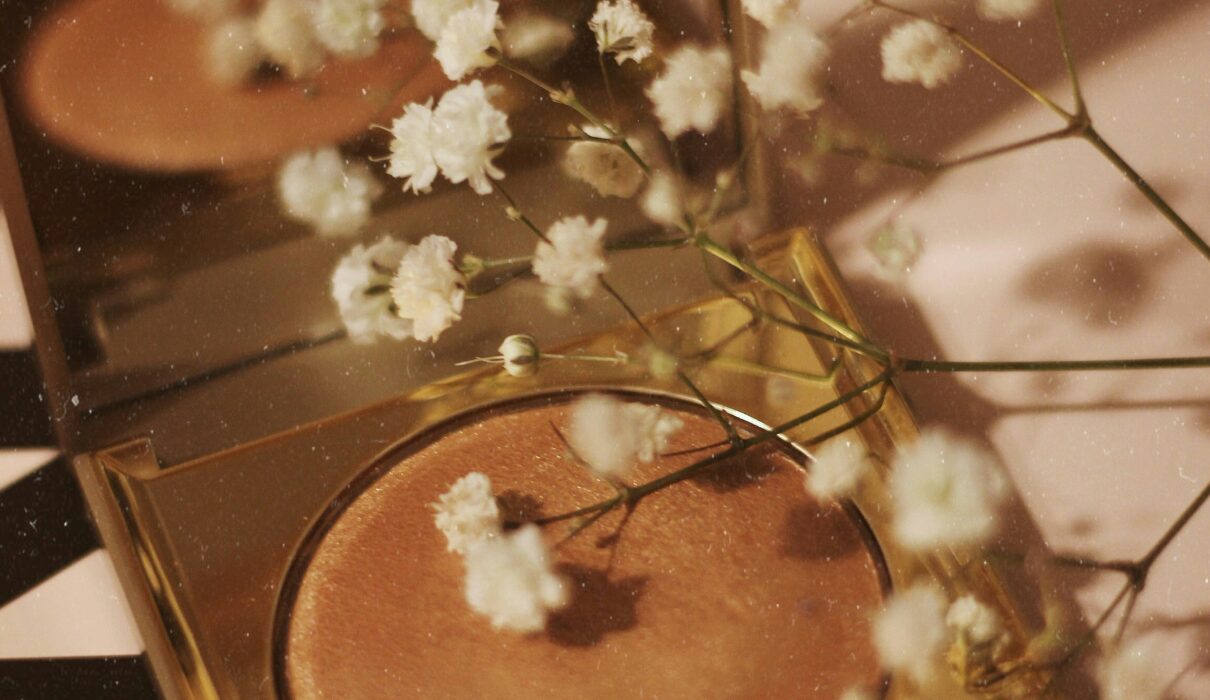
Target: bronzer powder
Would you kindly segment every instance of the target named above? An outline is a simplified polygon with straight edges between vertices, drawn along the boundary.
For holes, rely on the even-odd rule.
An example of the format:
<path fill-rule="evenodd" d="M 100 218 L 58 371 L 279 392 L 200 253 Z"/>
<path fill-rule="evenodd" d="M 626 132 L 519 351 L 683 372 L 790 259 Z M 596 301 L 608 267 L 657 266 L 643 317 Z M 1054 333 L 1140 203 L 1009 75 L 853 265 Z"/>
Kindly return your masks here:
<path fill-rule="evenodd" d="M 797 458 L 781 446 L 762 447 L 707 474 L 653 494 L 642 501 L 619 528 L 624 514 L 616 511 L 556 549 L 556 567 L 572 584 L 573 602 L 550 618 L 546 632 L 528 636 L 498 631 L 468 609 L 462 594 L 463 566 L 434 525 L 431 504 L 456 480 L 472 470 L 487 473 L 506 512 L 519 518 L 556 514 L 609 497 L 611 489 L 570 460 L 552 425 L 564 430 L 571 406 L 565 397 L 489 410 L 399 450 L 348 488 L 306 542 L 286 585 L 278 625 L 278 680 L 281 694 L 298 699 L 408 697 L 576 698 L 665 697 L 837 698 L 850 685 L 879 686 L 880 672 L 870 637 L 870 616 L 885 596 L 885 569 L 866 527 L 851 508 L 817 502 L 805 493 Z M 669 452 L 718 443 L 725 435 L 716 422 L 687 404 L 667 404 L 686 424 L 673 438 Z M 639 469 L 631 481 L 638 483 L 688 464 L 710 451 L 662 458 Z M 567 533 L 567 523 L 546 527 L 551 543 Z"/>

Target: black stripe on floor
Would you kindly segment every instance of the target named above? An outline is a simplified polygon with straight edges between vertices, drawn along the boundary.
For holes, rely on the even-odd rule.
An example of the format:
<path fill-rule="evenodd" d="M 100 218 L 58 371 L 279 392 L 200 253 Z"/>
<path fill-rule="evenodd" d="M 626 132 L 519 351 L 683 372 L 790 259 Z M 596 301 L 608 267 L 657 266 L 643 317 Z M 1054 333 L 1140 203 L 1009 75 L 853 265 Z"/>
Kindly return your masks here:
<path fill-rule="evenodd" d="M 0 492 L 0 607 L 58 572 L 71 563 L 99 547 L 99 541 L 90 521 L 80 488 L 65 459 L 60 457 Z"/>
<path fill-rule="evenodd" d="M 45 394 L 41 377 L 32 351 L 0 351 L 0 392 L 3 396 L 3 405 L 0 409 L 0 447 L 30 447 L 55 445 L 55 438 L 42 396 Z"/>
<path fill-rule="evenodd" d="M 7 700 L 153 700 L 158 697 L 144 656 L 0 660 L 0 698 Z"/>

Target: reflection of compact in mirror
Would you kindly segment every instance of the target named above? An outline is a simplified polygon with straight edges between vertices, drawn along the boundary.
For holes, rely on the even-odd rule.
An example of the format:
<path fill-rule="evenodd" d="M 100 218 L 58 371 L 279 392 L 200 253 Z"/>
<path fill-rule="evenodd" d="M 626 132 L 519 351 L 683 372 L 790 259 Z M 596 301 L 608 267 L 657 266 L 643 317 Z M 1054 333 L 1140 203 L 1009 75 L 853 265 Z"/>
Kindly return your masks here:
<path fill-rule="evenodd" d="M 365 58 L 330 57 L 302 81 L 282 75 L 232 86 L 215 80 L 207 58 L 212 31 L 202 19 L 172 11 L 167 0 L 79 0 L 67 3 L 43 18 L 32 37 L 23 66 L 21 95 L 29 118 L 55 140 L 99 160 L 139 169 L 170 172 L 234 168 L 276 159 L 302 148 L 338 142 L 363 133 L 375 118 L 386 119 L 400 102 L 422 101 L 448 84 L 431 58 L 431 44 L 416 31 L 384 33 L 379 50 Z"/>
<path fill-rule="evenodd" d="M 559 434 L 567 434 L 573 393 L 518 400 L 451 420 L 389 451 L 350 483 L 313 528 L 292 565 L 278 607 L 275 656 L 280 695 L 292 697 L 630 697 L 765 697 L 834 698 L 851 685 L 879 686 L 879 665 L 871 640 L 869 615 L 880 607 L 889 581 L 881 554 L 861 516 L 850 506 L 818 503 L 804 491 L 800 457 L 784 445 L 758 449 L 717 469 L 646 497 L 629 513 L 615 511 L 552 550 L 553 570 L 564 579 L 571 600 L 549 617 L 544 631 L 532 634 L 493 630 L 491 621 L 472 612 L 463 598 L 464 565 L 435 526 L 432 503 L 469 471 L 490 477 L 504 520 L 516 522 L 558 514 L 612 495 L 611 487 L 574 463 Z M 683 423 L 660 456 L 634 473 L 636 483 L 687 465 L 718 447 L 725 434 L 699 405 L 647 395 L 624 395 L 625 400 L 659 404 Z M 544 537 L 553 544 L 570 530 L 569 521 L 545 526 Z"/>

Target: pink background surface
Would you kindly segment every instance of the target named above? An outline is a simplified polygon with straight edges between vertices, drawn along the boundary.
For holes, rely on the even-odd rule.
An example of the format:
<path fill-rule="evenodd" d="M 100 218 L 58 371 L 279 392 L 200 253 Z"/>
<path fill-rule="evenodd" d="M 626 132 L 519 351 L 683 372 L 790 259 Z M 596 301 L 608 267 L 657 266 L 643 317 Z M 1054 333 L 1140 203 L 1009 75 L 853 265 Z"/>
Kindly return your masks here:
<path fill-rule="evenodd" d="M 833 252 L 851 285 L 860 312 L 877 337 L 904 355 L 966 360 L 1091 358 L 1210 354 L 1210 262 L 1198 256 L 1114 169 L 1084 142 L 1054 142 L 947 173 L 916 195 L 923 178 L 889 169 L 868 183 L 841 168 L 840 176 L 812 188 L 786 219 L 810 223 Z M 944 425 L 992 445 L 1002 458 L 1034 523 L 1051 549 L 1112 559 L 1141 556 L 1210 476 L 1210 370 L 914 377 L 905 382 L 922 423 Z M 1210 2 L 1073 0 L 1070 14 L 1089 108 L 1105 138 L 1157 187 L 1194 227 L 1210 234 L 1210 40 Z M 884 129 L 898 147 L 924 156 L 959 155 L 1063 126 L 1051 113 L 1020 97 L 986 68 L 973 66 L 955 84 L 934 93 L 879 82 L 874 39 L 837 48 L 835 55 L 865 81 L 842 84 L 838 102 Z M 0 612 L 0 657 L 135 653 L 141 647 L 107 564 L 88 558 L 65 572 L 67 581 L 49 593 L 36 589 Z M 1129 633 L 1161 634 L 1174 648 L 1163 663 L 1185 697 L 1210 697 L 1210 514 L 1202 512 L 1159 561 L 1135 614 Z M 997 53 L 1067 105 L 1069 100 L 1052 26 L 1045 14 L 1020 26 L 977 23 L 969 12 L 964 17 Z M 920 233 L 924 251 L 908 277 L 895 285 L 879 278 L 864 243 L 870 230 L 889 220 L 905 222 Z M 29 331 L 5 236 L 0 247 L 0 343 L 21 346 Z M 1076 595 L 1088 613 L 1097 614 L 1121 585 L 1118 576 L 1093 577 Z M 808 12 L 821 23 L 845 10 L 849 3 L 811 2 Z M 0 453 L 0 468 L 17 473 L 29 457 Z M 73 610 L 58 601 L 83 601 Z"/>

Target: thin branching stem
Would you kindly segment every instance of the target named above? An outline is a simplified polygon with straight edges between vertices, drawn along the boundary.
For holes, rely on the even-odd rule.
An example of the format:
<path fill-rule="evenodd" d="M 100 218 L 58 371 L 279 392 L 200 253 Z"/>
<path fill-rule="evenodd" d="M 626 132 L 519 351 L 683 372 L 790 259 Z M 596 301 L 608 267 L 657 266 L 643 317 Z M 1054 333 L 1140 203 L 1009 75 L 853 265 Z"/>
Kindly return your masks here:
<path fill-rule="evenodd" d="M 810 314 L 838 334 L 861 346 L 875 356 L 885 356 L 885 352 L 873 345 L 859 333 L 840 320 L 825 311 L 802 294 L 768 274 L 752 263 L 741 259 L 725 247 L 720 245 L 704 234 L 700 234 L 695 239 L 695 243 L 698 247 L 748 275 L 757 281 L 781 295 L 791 304 Z"/>
<path fill-rule="evenodd" d="M 1037 101 L 1063 118 L 1065 122 L 1071 122 L 1075 116 L 1054 102 L 1012 70 L 989 54 L 958 29 L 936 16 L 930 16 L 880 0 L 870 0 L 874 5 L 902 15 L 930 22 L 941 28 L 956 41 Z"/>
<path fill-rule="evenodd" d="M 1133 370 L 1210 367 L 1210 356 L 1192 356 L 1188 357 L 1054 361 L 957 361 L 910 359 L 901 359 L 902 371 L 924 373 L 1057 371 L 1090 371 Z"/>
<path fill-rule="evenodd" d="M 1059 41 L 1072 91 L 1075 105 L 1075 114 L 1078 116 L 1086 114 L 1086 108 L 1081 88 L 1071 43 L 1066 29 L 1064 0 L 1052 0 L 1052 5 Z"/>
<path fill-rule="evenodd" d="M 694 395 L 697 399 L 710 413 L 715 420 L 721 425 L 733 444 L 739 442 L 739 437 L 734 426 L 726 417 L 705 395 L 696 384 L 682 369 L 678 368 L 676 374 L 678 378 Z M 659 349 L 659 345 L 652 331 L 623 296 L 602 277 L 601 282 L 602 288 L 623 308 L 626 313 L 655 347 Z"/>

